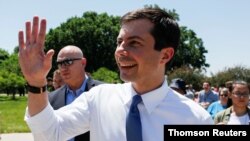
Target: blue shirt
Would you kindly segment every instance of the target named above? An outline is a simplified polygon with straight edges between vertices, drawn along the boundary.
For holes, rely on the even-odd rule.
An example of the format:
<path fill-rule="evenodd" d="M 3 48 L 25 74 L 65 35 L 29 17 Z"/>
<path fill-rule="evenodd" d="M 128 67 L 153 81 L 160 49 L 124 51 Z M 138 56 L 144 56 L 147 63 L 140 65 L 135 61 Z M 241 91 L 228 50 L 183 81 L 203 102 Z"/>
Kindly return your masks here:
<path fill-rule="evenodd" d="M 227 105 L 223 105 L 219 102 L 221 101 L 218 101 L 214 102 L 210 105 L 209 106 L 207 110 L 214 120 L 215 115 L 219 112 L 227 108 Z"/>
<path fill-rule="evenodd" d="M 67 84 L 66 93 L 66 105 L 70 104 L 71 103 L 85 91 L 86 86 L 88 78 L 87 74 L 86 76 L 85 74 L 85 79 L 80 88 L 75 91 L 71 90 L 68 86 Z M 71 139 L 67 141 L 74 141 L 74 138 Z"/>
<path fill-rule="evenodd" d="M 209 102 L 210 104 L 218 100 L 219 99 L 218 95 L 214 93 L 214 92 L 210 90 L 209 90 L 206 94 L 204 90 L 202 90 L 199 95 L 199 103 L 204 102 Z"/>
<path fill-rule="evenodd" d="M 88 78 L 86 74 L 85 76 L 85 79 L 80 88 L 75 91 L 71 90 L 67 85 L 66 94 L 66 105 L 70 104 L 71 103 L 85 91 L 86 86 Z"/>

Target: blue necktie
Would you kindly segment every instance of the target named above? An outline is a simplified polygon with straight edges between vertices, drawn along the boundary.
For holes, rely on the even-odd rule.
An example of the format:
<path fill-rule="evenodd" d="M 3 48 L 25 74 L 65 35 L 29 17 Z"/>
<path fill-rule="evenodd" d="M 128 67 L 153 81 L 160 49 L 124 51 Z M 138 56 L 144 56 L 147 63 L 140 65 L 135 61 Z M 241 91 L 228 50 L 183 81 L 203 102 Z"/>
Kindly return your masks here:
<path fill-rule="evenodd" d="M 131 104 L 130 108 L 126 121 L 126 131 L 127 141 L 142 141 L 142 134 L 141 123 L 139 109 L 138 111 L 137 104 L 140 103 L 142 101 L 141 96 L 137 95 L 135 95 L 132 100 L 132 104 Z"/>

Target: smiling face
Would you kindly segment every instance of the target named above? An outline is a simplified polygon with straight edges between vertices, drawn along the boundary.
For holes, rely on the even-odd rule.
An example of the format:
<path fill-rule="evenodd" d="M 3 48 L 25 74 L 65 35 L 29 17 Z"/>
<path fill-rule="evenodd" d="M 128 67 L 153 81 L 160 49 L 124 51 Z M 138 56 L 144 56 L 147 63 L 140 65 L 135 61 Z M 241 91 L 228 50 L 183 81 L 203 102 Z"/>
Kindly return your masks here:
<path fill-rule="evenodd" d="M 115 52 L 115 58 L 119 68 L 120 72 L 120 76 L 123 81 L 129 81 L 137 85 L 147 85 L 151 86 L 150 82 L 151 83 L 155 83 L 162 82 L 164 78 L 165 65 L 172 57 L 174 53 L 173 48 L 165 48 L 160 51 L 154 50 L 155 41 L 153 37 L 150 33 L 154 25 L 149 21 L 145 19 L 140 19 L 124 23 L 121 28 L 120 32 L 117 38 L 117 48 Z"/>

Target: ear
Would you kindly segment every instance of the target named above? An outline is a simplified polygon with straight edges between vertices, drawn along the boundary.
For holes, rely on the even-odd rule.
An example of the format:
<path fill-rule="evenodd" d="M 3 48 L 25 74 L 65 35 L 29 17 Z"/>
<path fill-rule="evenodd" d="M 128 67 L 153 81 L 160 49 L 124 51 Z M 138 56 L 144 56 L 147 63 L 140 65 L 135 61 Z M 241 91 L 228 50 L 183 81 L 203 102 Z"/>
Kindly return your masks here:
<path fill-rule="evenodd" d="M 174 48 L 170 47 L 166 48 L 163 48 L 161 51 L 161 59 L 160 63 L 162 63 L 166 64 L 167 63 L 173 58 L 174 54 Z"/>
<path fill-rule="evenodd" d="M 86 66 L 87 62 L 86 58 L 82 58 L 82 60 L 81 60 L 83 65 Z"/>

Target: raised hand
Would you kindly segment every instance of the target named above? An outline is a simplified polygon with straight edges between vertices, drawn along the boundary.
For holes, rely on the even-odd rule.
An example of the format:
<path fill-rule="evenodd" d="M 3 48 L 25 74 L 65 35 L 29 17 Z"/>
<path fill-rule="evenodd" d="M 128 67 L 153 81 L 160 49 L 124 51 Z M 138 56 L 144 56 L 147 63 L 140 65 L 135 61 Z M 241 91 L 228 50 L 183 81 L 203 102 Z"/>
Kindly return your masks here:
<path fill-rule="evenodd" d="M 19 63 L 23 74 L 26 80 L 30 85 L 40 87 L 46 85 L 46 77 L 48 73 L 51 68 L 52 57 L 54 53 L 54 50 L 50 50 L 45 54 L 44 50 L 44 46 L 46 33 L 46 20 L 42 19 L 40 23 L 40 30 L 39 27 L 39 18 L 40 17 L 36 16 L 33 19 L 33 24 L 31 28 L 31 23 L 30 21 L 26 22 L 26 43 L 24 40 L 24 33 L 23 31 L 19 31 L 18 37 L 19 41 Z"/>

